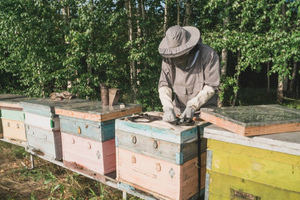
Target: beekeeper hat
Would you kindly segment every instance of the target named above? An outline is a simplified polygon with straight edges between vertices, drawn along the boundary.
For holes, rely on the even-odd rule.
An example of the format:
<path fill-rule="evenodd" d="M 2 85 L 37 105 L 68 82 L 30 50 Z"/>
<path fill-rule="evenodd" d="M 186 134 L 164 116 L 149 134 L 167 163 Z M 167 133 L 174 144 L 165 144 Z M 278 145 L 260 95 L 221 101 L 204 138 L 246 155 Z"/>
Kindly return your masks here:
<path fill-rule="evenodd" d="M 166 35 L 162 40 L 160 44 L 158 49 L 160 54 L 164 57 L 167 58 L 172 58 L 180 56 L 185 54 L 192 50 L 193 48 L 198 42 L 200 38 L 200 31 L 195 27 L 189 26 L 181 27 L 177 25 L 171 27 L 167 30 Z"/>

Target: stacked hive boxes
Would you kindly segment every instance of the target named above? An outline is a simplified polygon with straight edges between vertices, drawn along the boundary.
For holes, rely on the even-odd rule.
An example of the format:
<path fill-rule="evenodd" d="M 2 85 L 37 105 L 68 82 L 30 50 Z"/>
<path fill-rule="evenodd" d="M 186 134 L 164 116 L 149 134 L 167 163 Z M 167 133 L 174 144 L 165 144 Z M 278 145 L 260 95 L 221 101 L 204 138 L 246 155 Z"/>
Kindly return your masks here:
<path fill-rule="evenodd" d="M 45 156 L 46 158 L 54 160 L 62 160 L 62 150 L 61 137 L 59 116 L 55 114 L 55 110 L 54 109 L 56 105 L 67 105 L 71 103 L 73 104 L 76 102 L 80 102 L 83 100 L 70 100 L 56 101 L 49 99 L 33 99 L 35 100 L 22 101 L 21 104 L 23 107 L 25 115 L 25 125 L 28 143 L 29 150 L 39 155 Z"/>
<path fill-rule="evenodd" d="M 63 154 L 63 161 L 65 166 L 69 168 L 73 168 L 91 176 L 101 178 L 101 175 L 110 173 L 115 171 L 116 166 L 115 151 L 115 120 L 116 118 L 136 113 L 141 112 L 141 107 L 137 105 L 126 105 L 126 107 L 121 109 L 120 105 L 112 106 L 102 106 L 102 103 L 98 101 L 92 101 L 76 105 L 71 105 L 67 107 L 56 107 L 55 112 L 59 115 L 61 123 Z"/>
<path fill-rule="evenodd" d="M 3 136 L 5 140 L 12 143 L 24 146 L 26 146 L 26 140 L 27 142 L 24 124 L 24 119 L 25 119 L 22 106 L 20 105 L 20 101 L 26 99 L 28 99 L 27 98 L 23 96 L 6 94 L 7 95 L 1 95 L 0 97 L 0 101 L 2 128 L 0 127 L 1 136 Z M 2 132 L 3 130 L 3 134 L 1 134 Z"/>
<path fill-rule="evenodd" d="M 300 132 L 296 132 L 300 124 L 300 111 L 295 109 L 290 109 L 282 106 L 272 105 L 266 106 L 251 106 L 231 108 L 225 108 L 213 110 L 202 110 L 203 116 L 212 122 L 218 124 L 204 128 L 204 137 L 208 139 L 206 185 L 205 198 L 210 200 L 219 199 L 270 199 L 274 200 L 291 199 L 300 199 Z M 253 135 L 250 137 L 245 137 L 245 135 Z M 232 131 L 226 130 L 231 128 Z M 226 126 L 231 123 L 231 126 Z"/>
<path fill-rule="evenodd" d="M 190 126 L 175 126 L 159 120 L 155 121 L 150 120 L 149 122 L 138 121 L 139 119 L 130 118 L 116 119 L 117 172 L 117 179 L 120 183 L 120 188 L 129 186 L 149 193 L 156 198 L 165 199 L 188 199 L 199 196 L 199 187 L 198 172 L 200 165 L 202 177 L 201 184 L 201 189 L 204 188 L 206 152 L 206 140 L 203 139 L 201 145 L 201 155 L 202 159 L 201 164 L 198 164 L 198 154 L 197 133 L 202 127 L 206 125 L 204 122 L 200 122 L 196 125 Z"/>

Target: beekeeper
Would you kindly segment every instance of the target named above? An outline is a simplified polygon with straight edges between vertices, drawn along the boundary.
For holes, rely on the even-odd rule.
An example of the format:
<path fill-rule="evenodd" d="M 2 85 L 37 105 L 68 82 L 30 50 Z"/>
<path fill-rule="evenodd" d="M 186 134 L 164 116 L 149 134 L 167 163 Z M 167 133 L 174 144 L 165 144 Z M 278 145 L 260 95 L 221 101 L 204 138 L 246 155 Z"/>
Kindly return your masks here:
<path fill-rule="evenodd" d="M 217 107 L 217 92 L 220 81 L 220 69 L 219 58 L 216 52 L 210 47 L 202 43 L 200 31 L 195 27 L 188 26 L 182 27 L 176 25 L 171 27 L 167 30 L 166 35 L 161 42 L 158 49 L 162 57 L 162 68 L 158 86 L 159 96 L 164 110 L 163 120 L 169 122 L 173 122 L 177 120 L 176 115 L 178 115 L 181 121 L 193 119 L 194 115 L 200 108 L 207 107 Z"/>

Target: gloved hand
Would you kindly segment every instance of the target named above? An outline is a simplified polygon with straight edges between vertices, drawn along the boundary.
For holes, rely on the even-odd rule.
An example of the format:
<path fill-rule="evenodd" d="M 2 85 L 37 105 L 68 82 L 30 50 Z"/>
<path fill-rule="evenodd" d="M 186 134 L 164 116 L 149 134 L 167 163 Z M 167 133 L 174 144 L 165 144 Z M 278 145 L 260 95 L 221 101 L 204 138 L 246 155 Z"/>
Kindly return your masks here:
<path fill-rule="evenodd" d="M 176 117 L 174 110 L 171 108 L 165 108 L 164 110 L 163 121 L 169 122 L 173 122 L 177 120 Z"/>
<path fill-rule="evenodd" d="M 182 114 L 180 116 L 180 122 L 187 121 L 189 121 L 193 119 L 195 111 L 195 108 L 193 107 L 186 107 L 186 108 Z"/>

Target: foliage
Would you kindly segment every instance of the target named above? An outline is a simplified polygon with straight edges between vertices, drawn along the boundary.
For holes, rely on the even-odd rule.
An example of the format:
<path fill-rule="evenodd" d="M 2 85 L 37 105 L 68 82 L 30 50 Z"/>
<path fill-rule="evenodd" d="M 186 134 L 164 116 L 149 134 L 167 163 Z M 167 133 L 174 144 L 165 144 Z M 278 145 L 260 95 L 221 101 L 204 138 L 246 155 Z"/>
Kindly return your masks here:
<path fill-rule="evenodd" d="M 164 6 L 168 4 L 168 27 L 177 23 L 177 1 L 144 0 L 140 1 L 130 0 L 123 1 L 93 0 L 62 0 L 58 1 L 40 0 L 8 0 L 0 2 L 0 92 L 25 94 L 29 96 L 47 97 L 52 92 L 58 92 L 67 90 L 81 98 L 100 99 L 100 83 L 104 83 L 111 87 L 121 88 L 123 94 L 120 101 L 129 102 L 135 102 L 143 105 L 144 110 L 160 110 L 161 106 L 158 98 L 157 83 L 159 78 L 161 63 L 161 58 L 158 53 L 157 48 L 163 36 Z M 190 23 L 200 29 L 203 42 L 211 46 L 221 55 L 222 50 L 226 49 L 229 53 L 227 74 L 222 79 L 222 83 L 220 87 L 220 99 L 229 102 L 241 87 L 238 77 L 248 72 L 265 73 L 266 77 L 274 74 L 280 79 L 287 76 L 291 79 L 293 63 L 299 64 L 300 60 L 299 51 L 300 42 L 299 13 L 300 2 L 293 0 L 215 0 L 213 1 L 193 1 Z M 180 11 L 181 23 L 185 15 L 185 8 L 187 1 L 180 1 Z M 132 38 L 129 40 L 129 20 L 131 20 L 133 29 Z M 136 77 L 132 78 L 131 67 L 134 62 Z M 129 10 L 124 2 L 130 2 L 133 9 Z M 266 73 L 266 64 L 270 64 L 270 70 Z M 246 82 L 252 83 L 256 81 L 249 78 Z M 132 85 L 137 85 L 134 92 Z"/>

